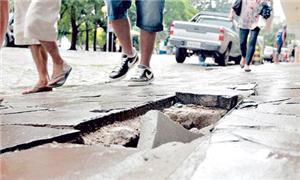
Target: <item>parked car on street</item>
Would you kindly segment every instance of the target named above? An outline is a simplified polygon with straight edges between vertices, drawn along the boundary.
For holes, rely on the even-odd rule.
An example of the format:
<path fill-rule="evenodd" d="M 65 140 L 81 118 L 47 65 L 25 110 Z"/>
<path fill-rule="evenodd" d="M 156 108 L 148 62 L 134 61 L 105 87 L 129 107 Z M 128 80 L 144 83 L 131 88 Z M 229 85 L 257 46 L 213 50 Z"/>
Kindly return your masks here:
<path fill-rule="evenodd" d="M 174 21 L 170 28 L 170 43 L 177 48 L 175 54 L 177 63 L 183 63 L 187 57 L 191 56 L 195 54 L 198 55 L 201 61 L 205 61 L 205 57 L 213 57 L 216 63 L 222 66 L 226 66 L 229 61 L 232 60 L 237 64 L 240 64 L 241 56 L 239 44 L 239 39 L 237 23 L 236 21 L 230 21 L 227 14 L 206 12 L 204 13 L 199 13 L 195 16 L 189 22 L 181 21 Z"/>
<path fill-rule="evenodd" d="M 273 60 L 274 52 L 274 48 L 270 46 L 266 46 L 264 50 L 263 57 L 264 60 L 268 62 L 272 62 Z"/>

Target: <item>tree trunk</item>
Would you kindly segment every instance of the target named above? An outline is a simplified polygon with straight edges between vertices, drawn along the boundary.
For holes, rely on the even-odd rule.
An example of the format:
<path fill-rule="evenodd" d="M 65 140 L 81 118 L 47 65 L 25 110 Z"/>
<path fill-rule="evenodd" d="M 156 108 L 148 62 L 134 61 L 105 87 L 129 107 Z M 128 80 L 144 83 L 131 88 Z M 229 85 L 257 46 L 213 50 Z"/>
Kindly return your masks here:
<path fill-rule="evenodd" d="M 97 25 L 95 24 L 94 32 L 93 41 L 93 50 L 96 51 L 97 51 Z"/>
<path fill-rule="evenodd" d="M 97 19 L 95 19 L 94 22 L 94 27 L 93 42 L 93 50 L 96 51 L 97 51 Z M 95 13 L 97 16 L 98 11 L 98 7 L 96 2 L 94 6 Z"/>
<path fill-rule="evenodd" d="M 69 50 L 78 50 L 76 49 L 78 34 L 78 28 L 76 22 L 76 11 L 74 7 L 75 6 L 71 6 L 71 21 L 72 33 L 71 42 L 71 46 Z"/>
<path fill-rule="evenodd" d="M 89 51 L 89 26 L 87 21 L 86 24 L 86 36 L 85 49 L 87 51 Z"/>

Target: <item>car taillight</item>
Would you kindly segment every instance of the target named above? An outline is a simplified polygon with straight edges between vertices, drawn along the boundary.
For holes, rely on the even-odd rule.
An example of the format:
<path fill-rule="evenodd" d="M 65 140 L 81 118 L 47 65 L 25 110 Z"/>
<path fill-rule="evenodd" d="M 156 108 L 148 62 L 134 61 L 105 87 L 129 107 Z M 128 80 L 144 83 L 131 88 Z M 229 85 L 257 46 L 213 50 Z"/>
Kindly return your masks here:
<path fill-rule="evenodd" d="M 219 41 L 224 41 L 225 37 L 225 34 L 224 36 L 225 32 L 225 29 L 224 28 L 220 28 L 219 31 Z"/>
<path fill-rule="evenodd" d="M 173 35 L 174 33 L 174 23 L 172 21 L 172 24 L 170 26 L 170 35 Z"/>

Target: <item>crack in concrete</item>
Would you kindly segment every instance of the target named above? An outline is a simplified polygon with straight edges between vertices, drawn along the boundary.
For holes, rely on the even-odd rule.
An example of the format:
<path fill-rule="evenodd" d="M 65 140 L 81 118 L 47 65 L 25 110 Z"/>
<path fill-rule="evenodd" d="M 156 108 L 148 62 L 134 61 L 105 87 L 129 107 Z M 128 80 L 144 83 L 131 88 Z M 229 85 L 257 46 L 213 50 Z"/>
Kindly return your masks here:
<path fill-rule="evenodd" d="M 117 108 L 113 109 L 100 109 L 90 110 L 90 112 L 95 113 L 108 113 L 112 111 L 116 111 L 125 110 L 125 108 Z"/>
<path fill-rule="evenodd" d="M 292 151 L 296 151 L 294 150 L 299 151 L 295 149 L 291 149 L 289 148 L 290 149 L 280 147 L 276 147 L 272 146 L 259 142 L 256 141 L 256 140 L 245 137 L 234 133 L 229 133 L 232 135 L 242 140 L 256 144 L 269 148 L 273 149 L 284 150 L 289 152 Z"/>
<path fill-rule="evenodd" d="M 77 130 L 73 128 L 75 127 L 71 125 L 58 125 L 42 124 L 3 124 L 0 126 L 8 125 L 12 125 L 23 126 L 38 127 L 54 128 L 55 129 L 64 129 Z"/>
<path fill-rule="evenodd" d="M 37 112 L 50 111 L 48 112 L 52 111 L 56 111 L 55 110 L 47 109 L 39 109 L 37 110 L 29 110 L 25 111 L 13 112 L 4 113 L 0 113 L 0 115 L 9 115 L 20 114 L 33 112 Z"/>
<path fill-rule="evenodd" d="M 228 128 L 217 128 L 220 129 L 228 129 L 232 127 L 233 128 L 236 130 L 237 129 L 255 129 L 259 130 L 264 129 L 268 129 L 277 128 L 277 126 L 267 126 L 251 125 L 230 125 L 230 127 Z"/>
<path fill-rule="evenodd" d="M 289 116 L 293 116 L 297 118 L 300 118 L 300 116 L 299 116 L 296 114 L 291 114 L 277 113 L 268 112 L 258 111 L 261 113 L 265 114 L 276 115 Z"/>
<path fill-rule="evenodd" d="M 291 88 L 280 88 L 283 89 L 292 90 L 296 90 L 300 89 L 300 87 L 293 87 Z"/>
<path fill-rule="evenodd" d="M 281 99 L 277 100 L 265 101 L 258 104 L 264 104 L 275 103 L 287 101 L 293 99 L 291 98 L 284 98 L 286 99 Z"/>
<path fill-rule="evenodd" d="M 100 94 L 99 95 L 95 95 L 85 96 L 80 96 L 80 98 L 95 98 L 103 96 Z"/>

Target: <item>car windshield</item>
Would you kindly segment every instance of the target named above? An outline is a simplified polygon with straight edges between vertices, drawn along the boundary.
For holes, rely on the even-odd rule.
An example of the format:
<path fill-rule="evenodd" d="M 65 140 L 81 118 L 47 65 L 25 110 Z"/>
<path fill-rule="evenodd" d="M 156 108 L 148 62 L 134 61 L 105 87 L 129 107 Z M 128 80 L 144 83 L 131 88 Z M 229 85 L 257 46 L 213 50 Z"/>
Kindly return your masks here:
<path fill-rule="evenodd" d="M 226 27 L 232 29 L 233 27 L 232 21 L 231 23 L 230 21 L 223 19 L 209 18 L 205 18 L 201 17 L 202 18 L 199 18 L 197 22 L 200 23 L 214 25 L 218 25 Z"/>

